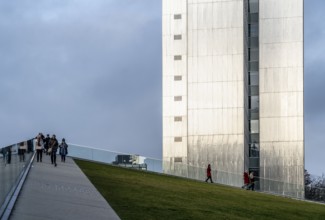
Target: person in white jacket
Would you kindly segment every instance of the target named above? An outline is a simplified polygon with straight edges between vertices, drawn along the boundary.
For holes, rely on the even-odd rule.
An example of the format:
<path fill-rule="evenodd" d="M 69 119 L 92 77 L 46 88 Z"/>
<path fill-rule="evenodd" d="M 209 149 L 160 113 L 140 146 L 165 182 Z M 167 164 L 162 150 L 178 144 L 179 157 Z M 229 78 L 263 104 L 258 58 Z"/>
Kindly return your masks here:
<path fill-rule="evenodd" d="M 42 162 L 42 155 L 43 147 L 44 143 L 43 142 L 42 136 L 40 133 L 36 138 L 36 143 L 35 141 L 36 146 L 35 149 L 36 147 L 37 157 L 37 162 Z"/>

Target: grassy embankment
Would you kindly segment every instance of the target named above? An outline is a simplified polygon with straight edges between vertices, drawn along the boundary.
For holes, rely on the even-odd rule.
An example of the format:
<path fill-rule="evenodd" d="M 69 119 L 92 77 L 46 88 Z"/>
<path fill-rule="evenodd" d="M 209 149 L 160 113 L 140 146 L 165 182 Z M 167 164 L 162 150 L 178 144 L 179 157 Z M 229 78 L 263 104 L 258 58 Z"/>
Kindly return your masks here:
<path fill-rule="evenodd" d="M 320 219 L 325 220 L 325 205 L 316 204 L 248 191 L 224 186 L 163 175 L 128 169 L 77 160 L 76 161 L 79 166 L 120 217 L 122 220 L 133 219 L 242 219 Z"/>

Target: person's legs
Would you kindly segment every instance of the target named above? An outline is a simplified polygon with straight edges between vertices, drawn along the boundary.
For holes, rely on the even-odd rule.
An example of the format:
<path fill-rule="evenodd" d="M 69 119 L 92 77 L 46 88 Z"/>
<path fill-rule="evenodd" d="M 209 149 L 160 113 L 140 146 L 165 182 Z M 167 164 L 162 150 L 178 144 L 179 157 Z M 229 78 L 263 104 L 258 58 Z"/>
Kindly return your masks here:
<path fill-rule="evenodd" d="M 54 161 L 54 156 L 52 152 L 51 154 L 51 162 L 53 165 Z"/>
<path fill-rule="evenodd" d="M 213 183 L 211 176 L 210 176 L 208 177 L 207 177 L 206 181 L 204 182 L 207 182 L 210 178 L 210 182 Z"/>
<path fill-rule="evenodd" d="M 56 161 L 56 155 L 57 154 L 53 153 L 53 161 L 55 166 L 57 166 Z"/>
<path fill-rule="evenodd" d="M 40 150 L 38 149 L 36 150 L 37 156 L 37 162 L 39 162 L 40 152 Z"/>

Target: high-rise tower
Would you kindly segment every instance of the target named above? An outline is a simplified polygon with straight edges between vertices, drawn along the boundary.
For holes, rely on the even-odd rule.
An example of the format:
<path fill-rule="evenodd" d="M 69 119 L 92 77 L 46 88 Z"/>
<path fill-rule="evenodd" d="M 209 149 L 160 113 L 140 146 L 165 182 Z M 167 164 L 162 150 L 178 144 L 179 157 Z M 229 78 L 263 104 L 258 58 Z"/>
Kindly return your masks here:
<path fill-rule="evenodd" d="M 302 197 L 304 180 L 304 137 L 303 106 L 303 0 L 163 0 L 163 155 L 165 172 L 197 178 L 202 175 L 190 167 L 205 167 L 209 163 L 218 170 L 218 182 L 238 186 L 242 185 L 241 175 L 246 168 L 261 178 L 257 186 L 262 190 Z"/>

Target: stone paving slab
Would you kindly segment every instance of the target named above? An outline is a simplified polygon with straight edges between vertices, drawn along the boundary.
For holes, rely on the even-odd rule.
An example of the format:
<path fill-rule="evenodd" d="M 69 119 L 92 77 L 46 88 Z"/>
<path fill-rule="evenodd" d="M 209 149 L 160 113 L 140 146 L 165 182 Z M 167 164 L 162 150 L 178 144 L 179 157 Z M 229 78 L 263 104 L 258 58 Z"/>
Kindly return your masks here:
<path fill-rule="evenodd" d="M 57 158 L 57 168 L 52 165 L 49 156 L 43 155 L 43 163 L 34 161 L 32 167 L 12 212 L 10 219 L 15 220 L 61 219 L 63 220 L 68 219 L 87 220 L 91 219 L 95 220 L 108 219 L 120 219 L 114 211 L 71 158 L 67 158 L 65 163 L 61 162 L 59 155 Z"/>

